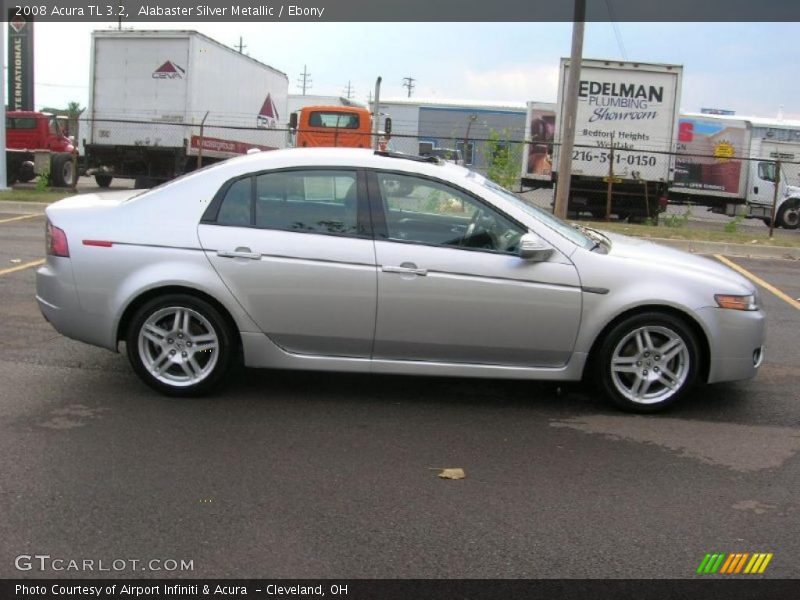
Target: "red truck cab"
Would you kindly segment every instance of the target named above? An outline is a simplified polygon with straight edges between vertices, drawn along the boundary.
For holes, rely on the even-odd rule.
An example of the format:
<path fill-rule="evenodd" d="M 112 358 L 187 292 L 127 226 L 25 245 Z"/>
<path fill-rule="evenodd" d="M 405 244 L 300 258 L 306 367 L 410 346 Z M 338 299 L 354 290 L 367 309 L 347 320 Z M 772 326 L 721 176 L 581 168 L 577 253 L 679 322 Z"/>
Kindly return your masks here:
<path fill-rule="evenodd" d="M 48 150 L 55 153 L 72 153 L 74 149 L 73 141 L 63 133 L 56 116 L 51 114 L 32 111 L 7 111 L 6 116 L 6 146 L 11 149 L 28 150 Z"/>

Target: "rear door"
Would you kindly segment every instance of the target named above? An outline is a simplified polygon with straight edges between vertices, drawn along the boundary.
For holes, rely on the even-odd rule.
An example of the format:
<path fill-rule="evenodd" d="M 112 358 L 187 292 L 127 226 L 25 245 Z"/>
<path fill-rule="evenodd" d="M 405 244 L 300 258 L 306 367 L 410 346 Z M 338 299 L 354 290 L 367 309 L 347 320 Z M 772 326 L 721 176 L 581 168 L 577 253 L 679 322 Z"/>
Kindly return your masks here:
<path fill-rule="evenodd" d="M 314 355 L 369 358 L 373 341 L 376 307 L 376 269 L 363 174 L 354 169 L 296 169 L 255 174 L 229 181 L 218 193 L 199 227 L 199 237 L 208 259 L 245 310 L 272 341 L 289 352 Z"/>
<path fill-rule="evenodd" d="M 517 241 L 528 230 L 477 197 L 439 181 L 413 176 L 381 172 L 370 174 L 370 193 L 375 221 L 378 274 L 378 307 L 373 358 L 541 367 L 562 367 L 571 357 L 580 322 L 582 299 L 578 275 L 573 263 L 556 251 L 548 262 L 526 262 L 517 255 Z"/>

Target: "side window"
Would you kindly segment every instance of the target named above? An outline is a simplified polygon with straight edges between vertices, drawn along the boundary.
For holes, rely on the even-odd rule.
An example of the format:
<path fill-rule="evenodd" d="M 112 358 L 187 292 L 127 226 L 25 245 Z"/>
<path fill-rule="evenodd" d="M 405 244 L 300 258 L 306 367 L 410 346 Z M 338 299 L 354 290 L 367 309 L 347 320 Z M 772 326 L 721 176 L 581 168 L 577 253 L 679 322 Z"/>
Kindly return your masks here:
<path fill-rule="evenodd" d="M 256 226 L 262 228 L 315 233 L 353 235 L 358 235 L 358 211 L 357 176 L 354 171 L 336 170 L 309 170 L 269 173 L 256 176 L 256 203 L 255 210 Z"/>
<path fill-rule="evenodd" d="M 776 178 L 775 175 L 775 163 L 767 162 L 758 162 L 758 175 L 761 180 L 767 181 L 774 182 Z"/>
<path fill-rule="evenodd" d="M 453 247 L 480 249 L 498 252 L 516 253 L 519 239 L 524 232 L 522 228 L 498 212 L 457 189 L 427 179 L 389 173 L 378 173 L 377 176 L 386 214 L 387 230 L 389 239 Z"/>
<path fill-rule="evenodd" d="M 252 178 L 246 177 L 235 182 L 230 186 L 221 204 L 217 217 L 217 223 L 223 225 L 247 227 L 251 226 L 252 182 Z"/>

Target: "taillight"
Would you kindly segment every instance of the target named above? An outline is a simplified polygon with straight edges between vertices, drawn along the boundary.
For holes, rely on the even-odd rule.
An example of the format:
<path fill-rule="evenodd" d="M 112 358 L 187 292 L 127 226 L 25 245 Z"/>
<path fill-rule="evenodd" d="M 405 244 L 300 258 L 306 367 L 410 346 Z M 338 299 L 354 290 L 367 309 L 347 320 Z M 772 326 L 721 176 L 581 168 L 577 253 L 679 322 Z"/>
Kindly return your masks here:
<path fill-rule="evenodd" d="M 65 232 L 61 229 L 52 225 L 49 221 L 47 221 L 46 228 L 46 253 L 49 255 L 61 257 L 70 257 L 67 239 Z"/>

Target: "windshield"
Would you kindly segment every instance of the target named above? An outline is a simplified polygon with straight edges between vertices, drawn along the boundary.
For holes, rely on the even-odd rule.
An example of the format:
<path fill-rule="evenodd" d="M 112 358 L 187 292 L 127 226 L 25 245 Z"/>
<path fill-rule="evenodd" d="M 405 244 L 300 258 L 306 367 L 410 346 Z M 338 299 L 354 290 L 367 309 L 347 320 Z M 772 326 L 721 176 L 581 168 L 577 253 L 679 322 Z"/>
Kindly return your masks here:
<path fill-rule="evenodd" d="M 596 243 L 593 239 L 578 229 L 536 206 L 528 203 L 515 194 L 509 191 L 488 179 L 483 179 L 483 185 L 512 203 L 517 207 L 580 247 L 588 249 L 595 247 Z"/>

